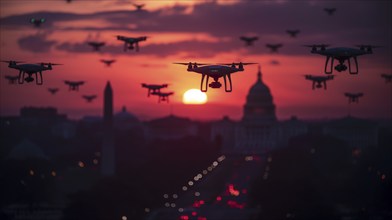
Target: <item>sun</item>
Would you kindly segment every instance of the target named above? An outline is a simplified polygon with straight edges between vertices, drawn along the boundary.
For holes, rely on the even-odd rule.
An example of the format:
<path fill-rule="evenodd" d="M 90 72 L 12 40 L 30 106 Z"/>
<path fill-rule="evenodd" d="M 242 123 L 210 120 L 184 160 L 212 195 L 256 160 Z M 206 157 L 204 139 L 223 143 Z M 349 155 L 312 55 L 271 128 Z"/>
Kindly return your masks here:
<path fill-rule="evenodd" d="M 206 93 L 201 92 L 199 89 L 188 89 L 183 95 L 183 103 L 186 104 L 205 104 L 207 101 L 207 97 Z"/>

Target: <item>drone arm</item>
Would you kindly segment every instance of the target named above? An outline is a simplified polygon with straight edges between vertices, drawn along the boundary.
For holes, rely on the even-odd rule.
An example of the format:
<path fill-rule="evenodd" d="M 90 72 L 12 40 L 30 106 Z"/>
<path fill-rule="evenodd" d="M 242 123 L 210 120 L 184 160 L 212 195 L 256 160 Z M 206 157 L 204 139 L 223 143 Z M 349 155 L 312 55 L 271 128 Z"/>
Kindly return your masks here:
<path fill-rule="evenodd" d="M 334 58 L 329 56 L 327 56 L 325 66 L 325 73 L 327 74 L 331 74 L 333 70 L 333 66 Z M 328 69 L 328 63 L 331 58 L 331 63 L 329 71 Z"/>
<path fill-rule="evenodd" d="M 355 57 L 354 55 L 353 59 L 355 63 L 356 69 L 356 71 L 351 71 L 351 65 L 350 58 L 348 59 L 349 69 L 349 73 L 352 74 L 358 74 L 358 63 L 356 55 Z"/>

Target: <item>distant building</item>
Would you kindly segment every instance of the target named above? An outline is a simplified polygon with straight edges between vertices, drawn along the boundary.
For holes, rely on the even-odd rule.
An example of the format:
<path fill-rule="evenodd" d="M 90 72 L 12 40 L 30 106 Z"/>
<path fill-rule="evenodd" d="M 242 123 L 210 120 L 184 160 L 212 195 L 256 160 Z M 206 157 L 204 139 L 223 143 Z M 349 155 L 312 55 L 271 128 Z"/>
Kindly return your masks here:
<path fill-rule="evenodd" d="M 198 125 L 194 122 L 187 118 L 179 117 L 173 115 L 169 115 L 169 116 L 161 118 L 155 119 L 145 123 L 145 135 L 148 140 L 159 139 L 177 139 L 188 136 L 196 136 L 198 133 Z"/>
<path fill-rule="evenodd" d="M 43 149 L 29 140 L 28 139 L 24 139 L 11 149 L 11 150 L 8 155 L 8 159 L 22 160 L 31 159 L 48 160 L 49 158 L 45 153 Z"/>
<path fill-rule="evenodd" d="M 58 114 L 57 109 L 52 107 L 22 107 L 20 111 L 20 120 L 24 123 L 30 125 L 48 125 L 53 124 L 53 123 L 67 120 L 67 116 L 64 114 Z"/>
<path fill-rule="evenodd" d="M 101 157 L 102 158 L 101 163 L 101 172 L 103 176 L 115 176 L 115 146 L 114 142 L 113 123 L 113 91 L 110 82 L 108 81 L 104 90 L 103 123 L 103 139 Z"/>
<path fill-rule="evenodd" d="M 222 149 L 223 153 L 236 154 L 260 154 L 265 153 L 278 147 L 287 144 L 288 140 L 294 136 L 306 133 L 307 129 L 306 125 L 295 118 L 291 120 L 283 122 L 278 122 L 276 117 L 275 108 L 270 90 L 266 84 L 262 80 L 262 74 L 260 68 L 259 68 L 256 82 L 250 89 L 246 98 L 246 102 L 243 108 L 244 113 L 241 121 L 237 122 L 233 121 L 226 117 L 219 121 L 213 122 L 211 132 L 211 139 L 222 143 Z"/>

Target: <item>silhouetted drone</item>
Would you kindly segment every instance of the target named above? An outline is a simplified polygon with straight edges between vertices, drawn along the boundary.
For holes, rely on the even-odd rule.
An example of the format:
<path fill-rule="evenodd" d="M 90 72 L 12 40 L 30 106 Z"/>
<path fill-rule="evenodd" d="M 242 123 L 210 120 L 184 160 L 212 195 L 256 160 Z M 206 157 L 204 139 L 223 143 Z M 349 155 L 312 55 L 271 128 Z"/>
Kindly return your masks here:
<path fill-rule="evenodd" d="M 117 60 L 109 60 L 101 59 L 100 61 L 105 64 L 106 64 L 106 66 L 110 67 L 112 63 L 113 63 Z"/>
<path fill-rule="evenodd" d="M 168 86 L 168 84 L 159 84 L 161 85 L 153 84 L 147 84 L 143 83 L 141 84 L 143 88 L 147 88 L 148 89 L 148 93 L 147 95 L 149 98 L 150 94 L 156 93 L 160 93 L 160 89 L 165 88 L 169 87 Z"/>
<path fill-rule="evenodd" d="M 159 92 L 152 92 L 151 95 L 157 95 L 158 97 L 158 103 L 162 102 L 160 101 L 165 101 L 169 102 L 169 96 L 174 94 L 174 92 L 165 92 L 167 93 Z"/>
<path fill-rule="evenodd" d="M 337 8 L 324 8 L 324 11 L 329 15 L 333 15 L 335 13 L 336 9 Z"/>
<path fill-rule="evenodd" d="M 42 71 L 51 70 L 52 70 L 52 66 L 57 65 L 61 65 L 63 64 L 47 63 L 27 64 L 16 64 L 19 63 L 24 63 L 20 61 L 1 61 L 4 62 L 9 63 L 8 67 L 11 68 L 19 70 L 19 75 L 18 82 L 19 84 L 23 84 L 25 80 L 28 84 L 29 83 L 35 80 L 34 79 L 31 75 L 35 74 L 36 82 L 37 85 L 42 85 L 43 83 Z M 25 75 L 26 74 L 29 76 L 25 77 Z"/>
<path fill-rule="evenodd" d="M 6 75 L 5 78 L 6 79 L 8 80 L 9 84 L 17 84 L 17 82 L 19 78 L 19 76 L 12 76 Z"/>
<path fill-rule="evenodd" d="M 138 4 L 132 3 L 133 6 L 136 7 L 136 11 L 142 11 L 144 6 L 146 5 L 144 4 Z"/>
<path fill-rule="evenodd" d="M 105 42 L 97 42 L 91 41 L 86 43 L 88 43 L 88 45 L 92 46 L 94 51 L 100 51 L 100 48 L 105 45 Z"/>
<path fill-rule="evenodd" d="M 96 97 L 97 99 L 97 95 L 84 95 L 82 96 L 86 101 L 87 103 L 91 103 Z"/>
<path fill-rule="evenodd" d="M 270 52 L 274 53 L 278 52 L 278 49 L 284 45 L 282 44 L 266 44 L 266 48 L 267 47 L 271 50 Z"/>
<path fill-rule="evenodd" d="M 123 41 L 124 43 L 124 51 L 127 51 L 127 49 L 133 50 L 134 48 L 137 53 L 139 50 L 139 42 L 144 41 L 148 38 L 147 36 L 143 36 L 135 38 L 131 37 L 127 37 L 119 35 L 117 35 L 117 40 Z"/>
<path fill-rule="evenodd" d="M 219 88 L 223 85 L 218 81 L 220 77 L 223 77 L 225 86 L 225 92 L 232 92 L 232 87 L 231 74 L 240 71 L 244 71 L 244 65 L 257 64 L 255 63 L 241 63 L 243 62 L 235 63 L 217 64 L 213 65 L 200 63 L 194 63 L 188 62 L 190 63 L 173 63 L 175 64 L 188 65 L 187 72 L 194 72 L 202 74 L 200 90 L 203 92 L 207 92 L 208 87 L 215 88 Z M 208 85 L 209 77 L 211 77 L 215 80 Z M 228 79 L 229 83 L 229 88 L 227 87 L 226 78 Z M 207 78 L 203 89 L 204 80 L 207 75 Z M 238 68 L 235 66 L 238 65 Z"/>
<path fill-rule="evenodd" d="M 348 97 L 349 103 L 358 103 L 359 101 L 359 97 L 361 97 L 365 94 L 361 93 L 349 93 L 347 92 L 343 94 L 347 97 Z"/>
<path fill-rule="evenodd" d="M 325 76 L 321 76 L 305 75 L 305 79 L 313 81 L 312 86 L 313 91 L 316 88 L 320 88 L 324 87 L 325 91 L 327 88 L 326 81 L 334 79 L 334 75 Z M 324 84 L 321 84 L 322 83 Z"/>
<path fill-rule="evenodd" d="M 48 88 L 48 91 L 53 95 L 54 95 L 60 90 L 57 88 Z"/>
<path fill-rule="evenodd" d="M 372 54 L 373 52 L 372 48 L 376 48 L 380 46 L 366 45 L 356 45 L 359 49 L 354 48 L 340 47 L 326 49 L 330 45 L 322 44 L 316 44 L 314 45 L 303 45 L 306 47 L 311 47 L 311 53 L 319 54 L 327 57 L 325 65 L 325 73 L 330 75 L 333 71 L 333 63 L 336 58 L 338 60 L 339 64 L 334 67 L 335 70 L 339 72 L 347 70 L 347 66 L 343 64 L 347 60 L 348 64 L 349 74 L 358 74 L 358 65 L 357 56 L 368 54 Z M 356 67 L 356 71 L 351 71 L 351 63 L 350 58 L 353 58 Z M 328 71 L 328 63 L 331 58 L 331 63 Z"/>
<path fill-rule="evenodd" d="M 244 41 L 246 46 L 252 46 L 254 42 L 254 41 L 258 40 L 258 37 L 257 36 L 253 37 L 250 37 L 242 36 L 241 35 L 240 40 Z"/>
<path fill-rule="evenodd" d="M 69 85 L 69 91 L 79 91 L 79 86 L 84 84 L 86 82 L 84 81 L 70 81 L 66 80 L 63 82 L 67 85 Z"/>
<path fill-rule="evenodd" d="M 287 32 L 291 37 L 295 38 L 300 31 L 301 30 L 286 30 L 286 34 Z"/>
<path fill-rule="evenodd" d="M 384 78 L 386 83 L 388 83 L 392 82 L 392 74 L 381 74 L 381 77 Z"/>
<path fill-rule="evenodd" d="M 44 24 L 45 20 L 44 18 L 39 19 L 33 18 L 31 20 L 30 18 L 30 23 L 34 24 L 36 28 L 37 27 L 40 27 L 43 22 Z"/>

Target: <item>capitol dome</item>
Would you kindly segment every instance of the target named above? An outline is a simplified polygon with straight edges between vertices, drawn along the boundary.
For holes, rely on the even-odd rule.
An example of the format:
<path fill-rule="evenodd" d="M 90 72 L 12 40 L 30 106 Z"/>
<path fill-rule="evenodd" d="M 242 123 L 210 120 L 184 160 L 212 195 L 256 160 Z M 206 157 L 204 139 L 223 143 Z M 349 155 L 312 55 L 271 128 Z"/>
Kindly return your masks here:
<path fill-rule="evenodd" d="M 243 122 L 255 124 L 254 123 L 272 122 L 276 121 L 275 108 L 270 90 L 267 85 L 266 86 L 262 80 L 262 74 L 259 66 L 259 69 L 257 75 L 257 81 L 250 89 L 247 96 L 246 101 L 244 108 Z"/>

